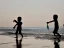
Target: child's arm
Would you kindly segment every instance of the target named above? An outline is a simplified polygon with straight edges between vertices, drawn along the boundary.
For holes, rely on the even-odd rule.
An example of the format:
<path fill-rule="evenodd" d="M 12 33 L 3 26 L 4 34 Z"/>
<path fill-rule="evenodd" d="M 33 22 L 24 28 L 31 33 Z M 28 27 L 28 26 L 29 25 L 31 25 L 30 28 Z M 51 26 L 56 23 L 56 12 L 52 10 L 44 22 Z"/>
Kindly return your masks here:
<path fill-rule="evenodd" d="M 17 21 L 15 20 L 12 21 L 17 23 Z"/>
<path fill-rule="evenodd" d="M 14 30 L 15 28 L 17 25 L 17 24 L 13 27 Z"/>
<path fill-rule="evenodd" d="M 48 24 L 52 22 L 54 22 L 54 20 L 50 21 L 46 23 Z"/>

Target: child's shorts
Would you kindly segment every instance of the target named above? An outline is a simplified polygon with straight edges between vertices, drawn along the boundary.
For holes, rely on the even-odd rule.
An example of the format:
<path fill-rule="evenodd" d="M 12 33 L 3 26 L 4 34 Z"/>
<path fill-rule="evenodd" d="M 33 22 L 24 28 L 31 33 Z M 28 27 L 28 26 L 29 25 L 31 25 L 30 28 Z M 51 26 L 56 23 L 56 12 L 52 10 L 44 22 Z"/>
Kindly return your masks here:
<path fill-rule="evenodd" d="M 56 34 L 57 34 L 58 30 L 59 29 L 54 29 L 53 33 Z"/>

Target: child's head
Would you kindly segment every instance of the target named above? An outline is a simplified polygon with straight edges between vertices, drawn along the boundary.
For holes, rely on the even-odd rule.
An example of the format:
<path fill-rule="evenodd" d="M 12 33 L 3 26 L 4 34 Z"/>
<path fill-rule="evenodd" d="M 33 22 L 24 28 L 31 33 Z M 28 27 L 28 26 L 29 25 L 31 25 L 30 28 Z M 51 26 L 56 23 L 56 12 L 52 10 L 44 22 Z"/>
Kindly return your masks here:
<path fill-rule="evenodd" d="M 16 19 L 20 22 L 22 19 L 23 18 L 19 17 Z"/>
<path fill-rule="evenodd" d="M 57 20 L 58 19 L 58 15 L 54 14 L 53 17 L 54 20 Z"/>

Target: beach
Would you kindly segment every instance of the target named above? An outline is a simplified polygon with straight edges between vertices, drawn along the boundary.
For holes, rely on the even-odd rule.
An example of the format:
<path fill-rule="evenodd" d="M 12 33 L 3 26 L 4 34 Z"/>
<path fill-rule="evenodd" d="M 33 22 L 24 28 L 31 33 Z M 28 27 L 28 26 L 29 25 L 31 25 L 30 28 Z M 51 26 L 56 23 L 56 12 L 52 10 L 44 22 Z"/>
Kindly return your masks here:
<path fill-rule="evenodd" d="M 24 37 L 23 36 L 23 40 L 22 38 L 18 33 L 18 38 L 14 38 L 16 37 L 15 34 L 15 30 L 13 30 L 12 28 L 8 28 L 2 29 L 4 28 L 0 29 L 0 48 L 55 48 L 55 47 L 58 48 L 56 47 L 60 48 L 64 48 L 64 32 L 63 34 L 64 29 L 63 31 L 64 27 L 62 30 L 59 30 L 60 35 L 61 33 L 61 38 L 60 38 L 57 36 L 55 37 L 50 29 L 48 32 L 48 29 L 47 31 L 45 27 L 45 29 L 43 28 L 23 28 L 22 32 Z M 52 28 L 52 30 L 53 30 L 53 29 Z M 18 46 L 19 46 L 20 47 L 18 47 Z"/>
<path fill-rule="evenodd" d="M 64 40 L 63 39 L 64 37 L 60 39 L 60 41 L 57 40 L 59 39 L 54 39 L 54 37 L 48 37 L 49 36 L 51 35 L 47 35 L 47 36 L 47 38 L 45 34 L 44 36 L 43 33 L 41 36 L 37 35 L 30 35 L 32 36 L 29 35 L 25 36 L 24 34 L 24 37 L 21 42 L 21 48 L 55 48 L 55 46 L 54 42 L 57 41 L 57 45 L 58 44 L 60 48 L 64 48 Z M 0 35 L 0 48 L 16 48 L 16 41 L 17 41 L 15 37 L 14 39 L 15 35 L 13 37 L 12 35 L 10 36 L 11 35 Z M 20 40 L 21 36 L 20 35 L 18 39 Z"/>
<path fill-rule="evenodd" d="M 64 48 L 64 0 L 0 0 L 0 48 Z M 18 39 L 17 37 L 18 34 Z"/>

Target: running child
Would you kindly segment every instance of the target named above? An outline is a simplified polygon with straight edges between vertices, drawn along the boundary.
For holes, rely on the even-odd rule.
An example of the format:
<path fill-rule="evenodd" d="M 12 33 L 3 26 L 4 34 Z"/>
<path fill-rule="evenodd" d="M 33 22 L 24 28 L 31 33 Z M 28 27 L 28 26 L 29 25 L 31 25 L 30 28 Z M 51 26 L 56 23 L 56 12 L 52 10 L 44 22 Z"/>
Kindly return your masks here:
<path fill-rule="evenodd" d="M 61 37 L 61 36 L 58 32 L 59 27 L 58 20 L 58 15 L 54 14 L 53 16 L 53 20 L 46 23 L 48 24 L 52 22 L 54 22 L 54 31 L 53 32 L 54 36 L 57 35 Z"/>
<path fill-rule="evenodd" d="M 17 23 L 16 24 L 13 28 L 14 30 L 17 25 L 16 33 L 16 37 L 18 37 L 18 31 L 19 33 L 22 37 L 23 39 L 23 35 L 21 31 L 22 31 L 22 21 L 21 23 L 22 18 L 20 17 L 18 17 L 17 20 L 13 20 L 13 22 Z"/>

